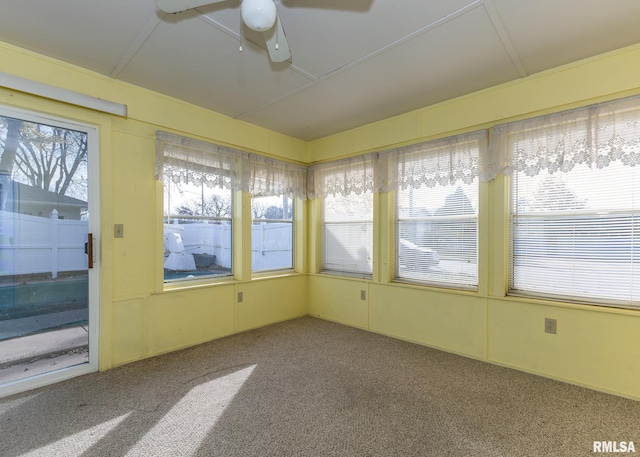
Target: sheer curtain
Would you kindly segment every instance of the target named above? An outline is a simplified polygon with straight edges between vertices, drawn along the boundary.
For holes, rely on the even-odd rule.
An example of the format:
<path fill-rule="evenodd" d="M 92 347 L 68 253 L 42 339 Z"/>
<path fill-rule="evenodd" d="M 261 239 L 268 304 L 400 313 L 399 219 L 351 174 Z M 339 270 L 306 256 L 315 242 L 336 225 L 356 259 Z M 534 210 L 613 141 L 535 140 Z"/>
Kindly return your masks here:
<path fill-rule="evenodd" d="M 486 163 L 487 145 L 487 130 L 449 137 L 438 140 L 407 146 L 387 151 L 380 154 L 380 170 L 378 174 L 378 190 L 384 192 L 399 189 L 418 188 L 422 186 L 430 187 L 451 185 L 457 182 L 469 184 L 479 176 L 480 165 Z"/>
<path fill-rule="evenodd" d="M 309 166 L 308 177 L 307 197 L 311 199 L 339 195 L 346 196 L 350 194 L 360 195 L 366 192 L 373 192 L 377 190 L 375 177 L 376 173 L 378 153 L 372 153 Z"/>
<path fill-rule="evenodd" d="M 254 196 L 287 196 L 292 198 L 296 197 L 304 200 L 307 198 L 306 193 L 307 167 L 253 154 L 249 154 L 248 166 L 249 168 L 248 185 L 246 190 Z"/>
<path fill-rule="evenodd" d="M 481 175 L 483 182 L 493 179 L 500 173 L 507 175 L 521 171 L 531 177 L 545 170 L 552 174 L 557 171 L 568 172 L 578 165 L 585 164 L 592 168 L 603 168 L 616 161 L 632 167 L 640 163 L 637 148 L 640 135 L 640 96 L 623 99 L 497 126 L 491 129 L 490 155 Z"/>
<path fill-rule="evenodd" d="M 156 179 L 161 181 L 165 178 L 175 183 L 199 185 L 203 184 L 208 187 L 217 187 L 225 189 L 237 190 L 245 188 L 248 183 L 247 168 L 242 165 L 247 162 L 249 154 L 221 146 L 165 132 L 159 131 L 156 134 Z"/>
<path fill-rule="evenodd" d="M 176 183 L 184 183 L 235 190 L 243 190 L 256 196 L 283 195 L 291 197 L 306 198 L 306 184 L 307 168 L 302 166 L 242 151 L 161 131 L 156 132 L 156 179 L 161 180 L 165 177 Z"/>

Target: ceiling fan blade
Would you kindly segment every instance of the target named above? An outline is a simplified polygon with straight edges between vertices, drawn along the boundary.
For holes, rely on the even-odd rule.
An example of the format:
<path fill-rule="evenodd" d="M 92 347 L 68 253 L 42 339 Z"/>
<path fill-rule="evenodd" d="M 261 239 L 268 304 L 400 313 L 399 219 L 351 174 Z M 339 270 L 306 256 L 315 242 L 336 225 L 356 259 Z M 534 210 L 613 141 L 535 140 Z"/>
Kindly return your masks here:
<path fill-rule="evenodd" d="M 272 62 L 280 62 L 291 61 L 291 53 L 282 24 L 281 23 L 279 16 L 276 16 L 276 21 L 273 27 L 263 33 L 269 54 Z"/>
<path fill-rule="evenodd" d="M 170 13 L 176 13 L 190 9 L 196 8 L 207 5 L 224 1 L 226 0 L 156 0 L 156 4 L 159 9 L 165 12 Z"/>

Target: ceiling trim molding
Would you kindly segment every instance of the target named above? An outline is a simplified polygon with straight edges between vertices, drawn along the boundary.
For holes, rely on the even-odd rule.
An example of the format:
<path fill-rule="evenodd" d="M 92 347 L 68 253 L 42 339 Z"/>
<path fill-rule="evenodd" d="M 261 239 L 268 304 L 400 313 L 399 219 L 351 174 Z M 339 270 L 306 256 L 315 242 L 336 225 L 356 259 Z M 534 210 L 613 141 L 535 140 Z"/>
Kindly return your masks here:
<path fill-rule="evenodd" d="M 142 46 L 161 22 L 165 15 L 164 13 L 160 15 L 154 14 L 134 41 L 119 60 L 118 63 L 109 76 L 116 79 L 126 67 Z"/>
<path fill-rule="evenodd" d="M 529 76 L 529 75 L 516 50 L 507 32 L 503 22 L 492 0 L 484 0 L 484 7 L 495 30 L 511 60 L 522 78 Z"/>

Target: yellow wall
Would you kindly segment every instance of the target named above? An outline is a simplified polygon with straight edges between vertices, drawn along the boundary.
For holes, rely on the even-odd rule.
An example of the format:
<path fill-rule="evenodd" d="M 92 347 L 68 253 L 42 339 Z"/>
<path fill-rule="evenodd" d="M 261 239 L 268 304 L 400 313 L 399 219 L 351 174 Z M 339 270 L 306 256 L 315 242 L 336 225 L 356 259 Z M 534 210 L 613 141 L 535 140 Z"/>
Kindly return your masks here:
<path fill-rule="evenodd" d="M 612 393 L 640 399 L 639 390 L 640 369 L 635 361 L 640 360 L 640 317 L 637 312 L 618 311 L 605 308 L 552 303 L 534 302 L 523 300 L 494 299 L 489 301 L 487 310 L 488 318 L 488 360 L 500 364 Z M 557 335 L 547 334 L 542 331 L 544 317 L 557 319 Z"/>
<path fill-rule="evenodd" d="M 378 242 L 374 247 L 374 271 L 372 281 L 347 279 L 318 274 L 317 260 L 311 263 L 309 310 L 311 315 L 553 378 L 640 400 L 640 369 L 636 362 L 640 357 L 640 312 L 595 306 L 506 297 L 508 180 L 501 176 L 492 182 L 480 184 L 479 243 L 479 286 L 477 292 L 450 291 L 392 283 L 390 277 L 392 251 L 389 220 L 391 195 L 380 194 L 374 203 L 379 210 L 374 224 L 378 229 Z M 505 122 L 640 93 L 640 45 L 619 51 L 428 107 L 312 142 L 308 145 L 312 162 L 319 162 L 490 127 Z M 311 223 L 309 238 L 311 251 L 321 249 L 317 223 Z M 557 335 L 544 334 L 544 321 L 547 317 L 557 319 Z M 367 300 L 360 300 L 360 290 L 367 290 Z"/>
<path fill-rule="evenodd" d="M 633 398 L 640 399 L 640 372 L 636 362 L 640 355 L 640 312 L 505 297 L 506 259 L 505 178 L 481 185 L 479 292 L 458 292 L 391 283 L 391 195 L 377 195 L 375 267 L 373 280 L 353 279 L 319 274 L 319 234 L 317 202 L 304 203 L 305 223 L 295 226 L 301 242 L 296 273 L 280 277 L 252 279 L 245 249 L 238 280 L 164 291 L 162 283 L 162 186 L 154 180 L 154 133 L 160 129 L 308 164 L 487 127 L 505 121 L 632 94 L 640 93 L 640 47 L 636 46 L 318 140 L 309 144 L 45 57 L 0 42 L 0 71 L 129 105 L 129 117 L 121 118 L 0 89 L 0 103 L 77 120 L 98 126 L 100 134 L 101 226 L 101 287 L 100 368 L 104 369 L 271 323 L 307 314 L 503 365 Z M 558 335 L 550 335 L 543 332 L 544 317 L 557 318 Z M 112 237 L 114 223 L 125 224 L 125 237 L 117 240 Z M 240 245 L 251 241 L 246 229 L 237 234 Z M 247 195 L 238 196 L 245 205 L 241 217 L 248 217 Z"/>
<path fill-rule="evenodd" d="M 0 71 L 51 85 L 126 104 L 128 108 L 128 118 L 112 116 L 0 88 L 0 103 L 98 126 L 100 140 L 100 213 L 101 231 L 99 238 L 101 255 L 99 364 L 102 370 L 121 364 L 192 345 L 234 333 L 307 314 L 306 277 L 302 272 L 277 278 L 251 280 L 250 255 L 242 258 L 240 279 L 221 284 L 168 291 L 163 291 L 162 276 L 163 243 L 162 228 L 162 185 L 154 180 L 155 130 L 164 130 L 288 160 L 308 162 L 306 143 L 265 129 L 250 125 L 192 105 L 6 44 L 0 43 Z M 124 225 L 124 238 L 113 239 L 113 227 L 116 223 Z M 246 230 L 238 236 L 239 243 L 250 244 L 250 231 Z M 244 302 L 237 303 L 238 291 L 244 292 Z"/>
<path fill-rule="evenodd" d="M 309 276 L 308 285 L 308 307 L 309 315 L 355 327 L 369 329 L 368 281 L 322 275 Z M 365 300 L 361 299 L 361 291 L 365 291 Z"/>

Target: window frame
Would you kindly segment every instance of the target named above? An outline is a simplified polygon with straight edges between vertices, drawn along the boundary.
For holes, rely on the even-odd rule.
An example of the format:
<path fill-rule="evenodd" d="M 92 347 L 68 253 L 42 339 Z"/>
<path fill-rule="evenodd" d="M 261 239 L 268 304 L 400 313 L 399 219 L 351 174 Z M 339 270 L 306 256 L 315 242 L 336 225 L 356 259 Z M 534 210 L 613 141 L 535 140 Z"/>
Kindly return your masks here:
<path fill-rule="evenodd" d="M 291 218 L 289 219 L 266 219 L 268 218 L 257 219 L 254 217 L 253 208 L 254 197 L 252 197 L 251 203 L 252 207 L 251 220 L 251 249 L 252 255 L 251 270 L 253 276 L 265 276 L 281 273 L 289 273 L 295 270 L 296 266 L 297 241 L 296 230 L 296 219 L 298 211 L 296 209 L 296 197 L 285 196 L 291 200 L 290 208 Z M 290 224 L 291 236 L 291 257 L 290 266 L 264 269 L 254 269 L 253 261 L 254 245 L 254 241 L 253 236 L 254 232 L 253 227 L 256 222 L 265 222 L 267 225 L 271 223 L 283 223 Z M 285 198 L 284 194 L 276 197 Z"/>
<path fill-rule="evenodd" d="M 236 203 L 233 190 L 229 189 L 224 189 L 228 191 L 230 215 L 225 217 L 221 216 L 187 215 L 164 213 L 167 209 L 165 205 L 169 202 L 169 207 L 172 208 L 170 203 L 171 195 L 163 195 L 163 233 L 166 243 L 167 229 L 167 225 L 171 225 L 171 219 L 213 222 L 213 225 L 218 225 L 214 222 L 227 222 L 229 226 L 228 230 L 229 234 L 229 246 L 224 248 L 229 252 L 229 269 L 226 273 L 218 274 L 214 273 L 198 275 L 189 275 L 185 277 L 179 277 L 171 279 L 166 278 L 167 271 L 163 267 L 163 283 L 165 287 L 180 286 L 178 285 L 206 282 L 217 282 L 227 280 L 235 276 L 235 257 L 234 246 L 236 218 Z M 165 179 L 169 179 L 165 177 L 162 184 L 166 184 Z M 166 263 L 166 258 L 163 257 Z M 196 262 L 194 257 L 194 264 Z"/>
<path fill-rule="evenodd" d="M 317 231 L 317 257 L 314 262 L 316 272 L 340 276 L 370 279 L 375 278 L 376 258 L 377 252 L 374 242 L 377 238 L 376 215 L 377 194 L 378 190 L 376 184 L 378 153 L 369 153 L 312 165 L 308 169 L 308 181 L 307 198 L 315 201 L 317 224 L 314 225 Z M 368 263 L 370 263 L 370 270 L 365 272 L 331 268 L 327 268 L 327 234 L 325 229 L 326 214 L 325 210 L 328 196 L 346 198 L 352 194 L 357 196 L 371 192 L 371 245 L 368 251 Z M 369 219 L 359 221 L 366 223 Z"/>
<path fill-rule="evenodd" d="M 597 228 L 598 219 L 611 219 L 631 211 L 631 225 L 638 224 L 639 216 L 633 217 L 634 209 L 624 211 L 611 209 L 606 211 L 601 208 L 565 211 L 542 211 L 521 213 L 515 208 L 518 204 L 515 198 L 518 178 L 511 177 L 509 187 L 509 200 L 507 217 L 509 240 L 507 248 L 508 275 L 506 282 L 506 292 L 507 296 L 531 298 L 636 310 L 640 308 L 639 300 L 614 298 L 610 296 L 596 296 L 595 292 L 578 294 L 569 290 L 574 284 L 568 284 L 564 290 L 557 293 L 525 286 L 517 287 L 516 276 L 523 273 L 516 271 L 518 259 L 525 264 L 522 268 L 530 264 L 533 255 L 518 255 L 515 251 L 522 251 L 521 243 L 525 243 L 525 248 L 529 244 L 523 236 L 516 240 L 516 233 L 518 229 L 526 230 L 537 218 L 542 221 L 537 225 L 544 230 L 559 226 L 554 221 L 565 219 L 564 226 L 579 226 L 583 237 L 597 238 L 598 232 L 602 232 L 603 228 Z M 572 252 L 572 256 L 566 257 L 566 262 L 590 264 L 591 268 L 602 268 L 602 259 L 589 259 L 589 254 L 593 255 L 597 253 L 582 250 L 578 245 L 578 250 Z M 566 247 L 546 243 L 537 249 L 553 250 L 560 253 L 566 252 Z M 618 268 L 635 263 L 640 254 L 631 250 L 629 262 L 623 262 Z M 564 240 L 565 246 L 571 246 L 575 243 L 581 241 L 578 233 L 568 239 Z M 640 235 L 635 234 L 631 240 L 632 245 L 640 244 Z M 639 287 L 631 284 L 628 289 L 631 296 L 638 296 L 632 292 Z M 585 231 L 585 224 L 594 226 Z M 518 220 L 522 220 L 521 224 L 517 228 Z M 615 253 L 610 253 L 609 257 L 615 257 Z M 631 228 L 631 233 L 636 232 Z"/>
<path fill-rule="evenodd" d="M 327 223 L 325 215 L 327 197 L 322 198 L 320 202 L 320 224 L 322 253 L 320 257 L 321 261 L 320 269 L 321 273 L 326 274 L 367 279 L 373 279 L 375 250 L 374 241 L 376 227 L 374 222 L 376 217 L 375 210 L 375 193 L 371 191 L 371 219 L 357 219 L 334 221 Z M 369 248 L 370 257 L 367 261 L 371 268 L 369 272 L 356 270 L 333 268 L 327 268 L 327 226 L 339 226 L 349 224 L 357 224 L 370 226 L 371 238 L 371 244 Z M 348 195 L 341 195 L 344 199 L 352 195 L 358 195 L 351 191 Z"/>
<path fill-rule="evenodd" d="M 479 130 L 412 145 L 385 152 L 381 160 L 382 166 L 386 167 L 387 183 L 381 190 L 393 192 L 392 275 L 391 281 L 394 282 L 454 290 L 477 292 L 482 288 L 481 279 L 481 264 L 483 260 L 480 255 L 481 217 L 482 167 L 487 160 L 488 140 L 488 130 Z M 435 221 L 441 223 L 458 219 L 471 220 L 475 228 L 474 251 L 475 269 L 470 281 L 463 281 L 466 274 L 464 264 L 460 264 L 460 273 L 446 272 L 441 279 L 417 278 L 418 274 L 406 276 L 400 275 L 402 249 L 401 226 L 403 222 Z M 456 194 L 458 186 L 465 186 L 462 193 L 466 199 L 470 198 L 467 186 L 474 185 L 472 194 L 477 197 L 469 201 L 474 207 L 474 214 L 403 216 L 401 205 L 401 193 L 406 191 L 424 193 L 439 187 L 451 188 L 451 191 L 444 200 L 444 206 L 448 197 Z M 411 246 L 406 242 L 404 251 L 411 250 L 416 252 L 416 257 L 431 256 L 440 264 L 442 260 L 435 250 L 424 252 L 425 246 Z M 463 246 L 459 251 L 460 257 L 465 257 L 466 250 Z M 454 258 L 445 260 L 458 261 Z M 455 280 L 456 273 L 460 280 Z"/>
<path fill-rule="evenodd" d="M 523 194 L 517 188 L 520 179 L 533 177 L 542 181 L 557 174 L 571 181 L 583 181 L 577 189 L 588 189 L 596 184 L 594 175 L 616 163 L 633 171 L 634 157 L 640 157 L 638 144 L 640 111 L 640 96 L 615 100 L 497 126 L 492 129 L 492 149 L 499 156 L 500 172 L 504 174 L 505 217 L 505 275 L 504 296 L 525 298 L 638 311 L 640 307 L 637 290 L 640 285 L 631 279 L 627 283 L 629 288 L 617 297 L 601 290 L 595 285 L 577 290 L 577 282 L 569 281 L 563 290 L 561 283 L 548 285 L 538 278 L 542 286 L 536 288 L 535 281 L 517 284 L 515 277 L 524 273 L 516 271 L 518 262 L 525 267 L 530 264 L 536 249 L 554 249 L 554 253 L 577 267 L 564 267 L 578 276 L 582 267 L 586 272 L 600 271 L 604 268 L 617 275 L 621 269 L 637 263 L 635 246 L 640 243 L 640 238 L 632 227 L 637 223 L 634 218 L 640 207 L 620 207 L 621 200 L 614 200 L 612 205 L 604 207 L 598 204 L 585 208 L 566 206 L 558 210 L 529 208 L 521 210 Z M 614 235 L 631 233 L 631 250 L 623 256 L 630 259 L 607 268 L 607 259 L 621 256 L 620 251 L 608 252 L 608 246 L 618 240 L 602 240 L 602 244 L 589 244 L 599 239 L 604 225 L 618 223 L 612 220 L 626 214 L 631 214 L 631 228 L 627 232 L 616 225 Z M 517 238 L 517 218 L 524 222 L 519 226 L 527 229 L 526 222 L 540 219 L 539 227 L 545 230 L 543 240 L 558 232 L 563 238 L 554 240 L 556 244 L 534 244 L 523 237 Z M 533 251 L 527 256 L 518 256 L 524 246 Z M 617 179 L 607 178 L 607 182 L 619 183 L 623 181 L 621 177 Z M 579 231 L 562 231 L 575 225 Z M 565 220 L 561 227 L 551 220 Z M 603 280 L 598 272 L 598 281 Z"/>
<path fill-rule="evenodd" d="M 205 275 L 166 282 L 158 264 L 156 280 L 157 290 L 168 290 L 193 286 L 204 286 L 226 280 L 249 281 L 254 276 L 252 270 L 251 230 L 253 221 L 251 209 L 253 195 L 262 196 L 285 195 L 292 200 L 292 213 L 299 214 L 291 222 L 293 237 L 292 267 L 279 271 L 286 273 L 303 271 L 302 244 L 304 230 L 299 219 L 303 214 L 301 202 L 306 198 L 308 166 L 298 163 L 285 161 L 175 134 L 159 130 L 156 134 L 156 161 L 155 172 L 156 180 L 164 185 L 157 187 L 162 197 L 158 199 L 158 212 L 164 216 L 158 220 L 164 222 L 165 214 L 165 198 L 162 191 L 166 180 L 178 183 L 194 184 L 229 190 L 231 194 L 231 217 L 205 216 L 207 220 L 223 220 L 229 223 L 230 240 L 230 275 Z M 158 224 L 157 237 L 164 237 L 164 224 Z M 273 274 L 275 270 L 255 271 L 255 276 Z M 163 259 L 163 249 L 158 246 L 158 259 Z M 174 212 L 170 217 L 183 216 Z"/>
<path fill-rule="evenodd" d="M 479 264 L 480 260 L 479 251 L 479 239 L 480 235 L 479 230 L 480 219 L 479 210 L 479 197 L 476 205 L 475 214 L 468 214 L 444 216 L 438 216 L 404 217 L 400 216 L 401 212 L 399 206 L 400 202 L 399 193 L 397 190 L 394 196 L 394 212 L 393 251 L 394 255 L 392 280 L 395 282 L 428 286 L 432 287 L 470 291 L 477 291 L 479 288 Z M 463 284 L 452 281 L 439 281 L 435 279 L 421 279 L 409 276 L 404 276 L 400 274 L 401 261 L 400 258 L 402 250 L 401 223 L 426 222 L 447 223 L 453 220 L 472 221 L 475 226 L 475 279 L 474 284 Z M 425 253 L 425 255 L 433 255 L 433 267 L 437 268 L 442 259 L 438 252 L 432 249 L 430 253 Z M 411 246 L 405 243 L 405 250 L 411 249 L 416 251 L 415 257 L 420 257 L 421 246 Z M 477 192 L 479 193 L 479 183 L 476 179 Z M 460 252 L 466 253 L 464 249 Z M 408 240 L 409 243 L 415 244 Z"/>

